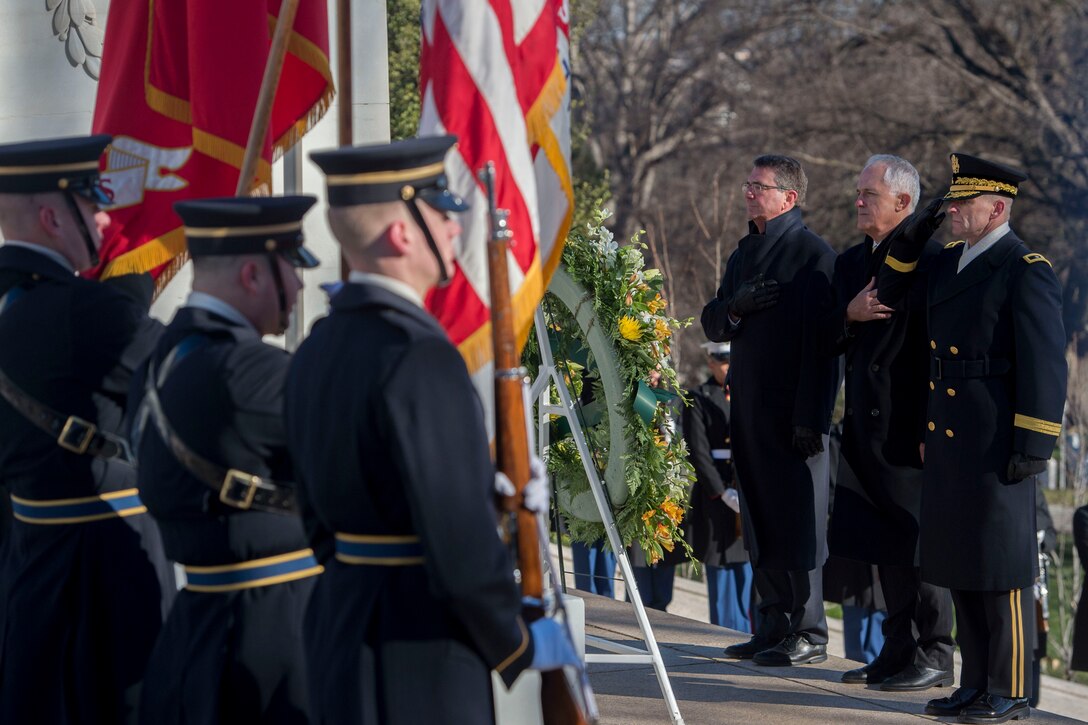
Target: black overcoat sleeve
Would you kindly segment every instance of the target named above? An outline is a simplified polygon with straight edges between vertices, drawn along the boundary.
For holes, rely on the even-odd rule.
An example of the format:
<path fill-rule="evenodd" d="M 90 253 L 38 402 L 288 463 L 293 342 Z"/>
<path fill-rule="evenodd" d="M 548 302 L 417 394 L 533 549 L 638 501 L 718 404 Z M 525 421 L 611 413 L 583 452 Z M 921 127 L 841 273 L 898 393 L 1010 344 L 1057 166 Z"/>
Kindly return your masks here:
<path fill-rule="evenodd" d="M 739 334 L 743 326 L 743 322 L 733 325 L 729 318 L 728 309 L 738 282 L 736 278 L 739 265 L 739 250 L 733 253 L 727 263 L 726 270 L 715 297 L 706 304 L 701 314 L 701 323 L 704 333 L 709 340 L 719 342 L 732 340 Z"/>
<path fill-rule="evenodd" d="M 819 353 L 820 330 L 818 321 L 833 313 L 834 299 L 832 279 L 836 254 L 821 242 L 825 250 L 813 259 L 811 270 L 805 285 L 803 314 L 804 324 L 801 367 L 792 420 L 793 426 L 800 426 L 828 434 L 835 396 L 840 380 L 840 357 L 830 357 Z"/>

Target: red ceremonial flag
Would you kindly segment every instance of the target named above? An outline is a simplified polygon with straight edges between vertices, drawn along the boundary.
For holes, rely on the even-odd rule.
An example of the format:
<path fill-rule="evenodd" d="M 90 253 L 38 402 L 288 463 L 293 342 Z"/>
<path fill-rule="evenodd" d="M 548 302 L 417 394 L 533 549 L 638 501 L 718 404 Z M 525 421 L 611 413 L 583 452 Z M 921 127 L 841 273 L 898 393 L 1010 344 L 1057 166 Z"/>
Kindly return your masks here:
<path fill-rule="evenodd" d="M 491 350 L 486 242 L 488 238 L 487 200 L 475 173 L 489 161 L 495 161 L 497 206 L 510 211 L 509 224 L 513 234 L 509 263 L 515 329 L 521 341 L 527 336 L 536 307 L 560 258 L 574 206 L 570 171 L 569 92 L 569 12 L 567 0 L 490 0 L 484 3 L 455 0 L 425 0 L 422 9 L 423 36 L 421 66 L 422 111 L 419 134 L 457 134 L 460 144 L 447 160 L 450 187 L 470 200 L 472 211 L 458 218 L 464 229 L 458 250 L 458 268 L 450 285 L 429 294 L 427 304 L 460 349 L 486 403 L 490 398 Z"/>
<path fill-rule="evenodd" d="M 171 206 L 177 200 L 234 195 L 281 0 L 113 0 L 109 12 L 93 127 L 95 133 L 110 133 L 115 137 L 105 157 L 103 177 L 115 198 L 102 250 L 102 263 L 89 274 L 104 277 L 151 270 L 162 287 L 185 260 L 183 230 Z M 334 92 L 328 57 L 326 0 L 300 0 L 271 116 L 269 132 L 252 188 L 269 187 L 272 161 L 289 148 L 325 113 Z"/>

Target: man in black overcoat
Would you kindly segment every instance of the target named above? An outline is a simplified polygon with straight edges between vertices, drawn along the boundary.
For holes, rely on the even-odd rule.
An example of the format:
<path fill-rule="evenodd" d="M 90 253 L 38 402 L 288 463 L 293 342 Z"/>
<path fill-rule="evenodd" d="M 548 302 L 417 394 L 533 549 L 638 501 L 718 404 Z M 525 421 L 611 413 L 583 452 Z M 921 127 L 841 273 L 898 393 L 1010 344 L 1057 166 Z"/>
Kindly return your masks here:
<path fill-rule="evenodd" d="M 1088 505 L 1077 508 L 1073 516 L 1073 538 L 1082 569 L 1082 586 L 1075 617 L 1070 670 L 1088 671 Z"/>
<path fill-rule="evenodd" d="M 435 319 L 422 306 L 427 291 L 450 276 L 454 262 L 453 240 L 460 230 L 452 215 L 468 206 L 448 190 L 442 160 L 456 139 L 447 135 L 313 153 L 312 157 L 328 178 L 329 222 L 351 271 L 346 285 L 333 296 L 331 314 L 316 325 L 293 359 L 286 388 L 286 429 L 304 503 L 303 516 L 314 548 L 325 568 L 308 607 L 304 632 L 314 719 L 323 723 L 492 723 L 492 669 L 509 685 L 526 668 L 552 669 L 575 655 L 560 653 L 558 625 L 549 618 L 524 623 L 511 554 L 497 534 L 493 491 L 495 478 L 481 407 L 462 358 Z"/>
<path fill-rule="evenodd" d="M 131 440 L 140 460 L 139 479 L 142 499 L 159 525 L 168 556 L 185 568 L 186 582 L 169 615 L 150 658 L 140 708 L 140 722 L 168 725 L 230 723 L 304 724 L 309 722 L 301 620 L 316 576 L 322 571 L 309 547 L 295 501 L 292 470 L 283 423 L 283 389 L 290 357 L 283 349 L 263 342 L 261 336 L 282 334 L 302 283 L 295 268 L 316 266 L 317 261 L 302 245 L 302 216 L 316 200 L 308 196 L 211 199 L 176 203 L 175 209 L 183 221 L 193 268 L 193 291 L 172 320 L 148 362 L 133 379 L 129 409 L 136 411 Z"/>
<path fill-rule="evenodd" d="M 955 604 L 958 640 L 963 660 L 960 687 L 950 697 L 929 701 L 928 714 L 959 715 L 964 722 L 1000 722 L 1029 715 L 1030 667 L 1035 627 L 1032 591 L 1037 569 L 1035 477 L 1044 470 L 1060 433 L 1066 390 L 1065 338 L 1061 315 L 1062 289 L 1048 259 L 1030 250 L 1009 227 L 1010 213 L 1025 175 L 1004 165 L 957 153 L 950 155 L 953 178 L 946 198 L 956 240 L 943 248 L 928 272 L 929 390 L 923 449 L 924 473 L 920 527 L 920 558 L 923 581 L 950 588 Z M 878 279 L 879 299 L 890 304 L 902 298 L 920 256 L 922 235 L 905 235 L 895 240 Z"/>
<path fill-rule="evenodd" d="M 728 378 L 731 352 L 730 343 L 707 342 L 702 345 L 706 353 L 709 376 L 702 384 L 690 390 L 691 404 L 683 409 L 682 429 L 696 477 L 691 492 L 688 516 L 690 544 L 696 557 L 704 566 L 711 623 L 745 633 L 752 633 L 751 615 L 752 571 L 740 532 L 739 500 L 733 469 Z"/>
<path fill-rule="evenodd" d="M 750 231 L 730 258 L 716 297 L 705 306 L 701 319 L 704 332 L 711 341 L 732 341 L 731 388 L 732 448 L 740 489 L 743 537 L 755 570 L 755 585 L 761 600 L 757 631 L 749 642 L 727 648 L 727 654 L 767 665 L 801 664 L 826 660 L 827 631 L 821 594 L 821 568 L 827 556 L 828 462 L 826 443 L 838 374 L 837 360 L 818 353 L 811 323 L 831 305 L 831 280 L 835 255 L 826 242 L 803 226 L 800 210 L 808 183 L 799 161 L 783 156 L 760 156 L 744 184 Z"/>
<path fill-rule="evenodd" d="M 859 175 L 855 205 L 858 229 L 867 237 L 837 257 L 833 282 L 837 299 L 834 309 L 821 321 L 820 334 L 827 355 L 845 355 L 845 411 L 843 421 L 842 457 L 828 536 L 831 554 L 876 565 L 887 608 L 884 645 L 875 661 L 843 674 L 843 682 L 878 684 L 885 690 L 918 690 L 953 684 L 952 602 L 948 589 L 921 582 L 917 558 L 918 526 L 923 475 L 919 447 L 929 389 L 926 347 L 925 283 L 915 283 L 895 311 L 879 303 L 875 286 L 876 275 L 888 259 L 891 235 L 926 223 L 930 233 L 935 227 L 931 208 L 912 219 L 920 191 L 918 172 L 910 163 L 896 156 L 872 156 Z M 931 239 L 925 242 L 918 264 L 926 270 L 940 251 L 940 245 Z"/>
<path fill-rule="evenodd" d="M 4 542 L 0 575 L 0 723 L 94 723 L 115 725 L 133 718 L 143 671 L 175 584 L 155 527 L 140 500 L 133 459 L 121 434 L 128 385 L 133 372 L 153 348 L 162 328 L 146 316 L 152 290 L 149 277 L 131 276 L 117 284 L 86 280 L 76 273 L 94 266 L 109 217 L 100 207 L 110 202 L 98 176 L 99 157 L 111 139 L 108 135 L 47 140 L 0 146 L 0 231 L 7 242 L 0 249 L 0 480 L 13 505 L 14 521 Z"/>

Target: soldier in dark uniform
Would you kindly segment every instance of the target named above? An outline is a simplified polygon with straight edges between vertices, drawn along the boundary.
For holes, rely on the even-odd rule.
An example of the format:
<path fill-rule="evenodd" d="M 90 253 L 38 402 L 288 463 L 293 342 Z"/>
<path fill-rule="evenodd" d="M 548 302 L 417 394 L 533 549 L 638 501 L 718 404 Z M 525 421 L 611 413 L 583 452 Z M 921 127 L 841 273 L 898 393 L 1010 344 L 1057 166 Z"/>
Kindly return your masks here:
<path fill-rule="evenodd" d="M 958 153 L 951 155 L 953 180 L 946 198 L 956 240 L 945 247 L 928 272 L 929 398 L 923 451 L 924 477 L 920 526 L 920 554 L 923 581 L 952 589 L 963 665 L 960 687 L 950 697 L 929 701 L 927 714 L 960 715 L 964 722 L 999 722 L 1027 716 L 1034 623 L 1032 589 L 1037 567 L 1035 476 L 1044 470 L 1060 432 L 1066 389 L 1065 337 L 1061 319 L 1061 286 L 1047 258 L 1030 250 L 1009 227 L 1010 212 L 1024 175 L 1008 167 Z M 921 253 L 923 235 L 905 235 L 894 241 L 879 279 L 880 300 L 890 305 L 901 299 Z"/>
<path fill-rule="evenodd" d="M 701 320 L 704 332 L 711 341 L 732 341 L 732 448 L 740 489 L 743 537 L 755 570 L 755 585 L 761 601 L 757 630 L 751 641 L 728 648 L 726 654 L 768 665 L 802 664 L 826 660 L 827 629 L 821 594 L 821 570 L 826 557 L 826 519 L 828 507 L 828 460 L 826 444 L 838 374 L 836 359 L 819 355 L 810 329 L 812 320 L 830 305 L 830 285 L 835 255 L 826 242 L 803 226 L 799 204 L 803 203 L 807 181 L 799 162 L 787 156 L 760 156 L 744 185 L 750 231 L 730 258 L 717 296 L 704 307 Z"/>
<path fill-rule="evenodd" d="M 163 555 L 159 535 L 138 496 L 135 465 L 121 433 L 130 376 L 152 348 L 163 328 L 146 316 L 151 290 L 150 278 L 124 279 L 120 286 L 81 278 L 76 272 L 94 267 L 108 215 L 99 209 L 110 201 L 98 176 L 99 157 L 111 139 L 108 135 L 47 140 L 0 146 L 0 230 L 7 241 L 0 250 L 0 481 L 12 500 L 14 518 L 0 563 L 0 723 L 122 723 L 133 716 L 145 665 L 173 589 L 172 571 Z"/>
<path fill-rule="evenodd" d="M 866 234 L 864 241 L 839 255 L 835 265 L 836 306 L 821 322 L 819 334 L 828 355 L 845 355 L 845 407 L 842 454 L 828 535 L 831 554 L 877 566 L 887 609 L 883 647 L 875 661 L 843 674 L 843 682 L 880 685 L 883 690 L 918 690 L 953 684 L 952 601 L 947 589 L 921 582 L 917 558 L 918 526 L 923 474 L 919 448 L 929 383 L 926 348 L 925 283 L 915 283 L 895 312 L 878 301 L 874 280 L 889 254 L 891 236 L 905 228 L 924 225 L 931 233 L 939 222 L 935 207 L 912 218 L 921 189 L 916 168 L 900 157 L 881 155 L 871 157 L 859 175 L 856 202 L 858 229 Z M 936 259 L 941 245 L 931 240 L 924 244 L 919 265 L 924 271 Z"/>
<path fill-rule="evenodd" d="M 303 613 L 316 575 L 322 571 L 309 547 L 294 500 L 293 473 L 283 426 L 283 389 L 290 357 L 283 349 L 262 342 L 263 335 L 282 334 L 302 283 L 295 269 L 316 266 L 317 261 L 302 245 L 301 218 L 316 200 L 308 196 L 212 199 L 177 203 L 174 207 L 184 223 L 193 269 L 193 293 L 176 314 L 145 367 L 133 378 L 129 409 L 137 411 L 131 437 L 140 460 L 139 481 L 144 502 L 159 524 L 168 557 L 184 566 L 186 579 L 150 658 L 140 709 L 142 722 L 164 725 L 227 723 L 308 723 L 308 702 L 301 633 Z"/>
<path fill-rule="evenodd" d="M 710 376 L 705 382 L 690 391 L 691 404 L 683 410 L 682 429 L 689 451 L 689 459 L 695 470 L 696 480 L 692 487 L 688 517 L 690 543 L 696 557 L 704 566 L 711 623 L 746 633 L 752 633 L 751 619 L 752 571 L 740 532 L 739 499 L 734 481 L 730 427 L 730 396 L 727 379 L 730 362 L 730 343 L 704 342 Z"/>
<path fill-rule="evenodd" d="M 443 160 L 455 138 L 432 137 L 313 153 L 313 159 L 327 175 L 330 225 L 351 271 L 347 284 L 333 297 L 330 315 L 318 323 L 295 355 L 287 380 L 286 413 L 288 439 L 304 501 L 303 514 L 315 550 L 325 568 L 308 607 L 304 632 L 314 719 L 323 723 L 485 723 L 493 721 L 491 669 L 509 685 L 528 666 L 547 670 L 574 658 L 551 618 L 524 623 L 510 554 L 497 535 L 493 491 L 495 476 L 479 401 L 461 357 L 437 321 L 422 308 L 425 292 L 448 277 L 453 267 L 453 240 L 460 230 L 451 215 L 468 207 L 447 189 Z"/>

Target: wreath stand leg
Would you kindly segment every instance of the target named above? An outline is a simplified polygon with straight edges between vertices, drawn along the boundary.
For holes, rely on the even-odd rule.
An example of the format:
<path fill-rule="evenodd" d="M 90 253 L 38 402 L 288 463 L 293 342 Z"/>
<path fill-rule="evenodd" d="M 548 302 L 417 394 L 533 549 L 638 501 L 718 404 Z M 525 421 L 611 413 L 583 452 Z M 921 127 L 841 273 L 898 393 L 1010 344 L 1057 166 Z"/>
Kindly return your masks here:
<path fill-rule="evenodd" d="M 558 415 L 567 419 L 610 544 L 615 555 L 647 649 L 640 649 L 591 635 L 585 635 L 586 644 L 605 651 L 608 654 L 586 654 L 586 663 L 637 664 L 652 664 L 673 725 L 684 725 L 658 646 L 639 593 L 629 558 L 620 538 L 608 497 L 594 465 L 569 392 L 558 373 L 548 337 L 542 307 L 538 307 L 535 314 L 535 328 L 541 356 L 539 375 L 531 387 L 530 397 L 539 402 L 537 422 L 538 426 L 537 440 L 541 456 L 548 444 L 549 416 Z M 547 393 L 550 385 L 554 385 L 561 401 L 560 405 L 550 405 Z"/>

